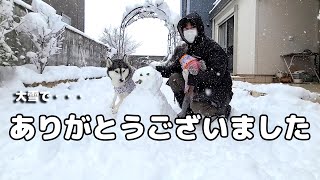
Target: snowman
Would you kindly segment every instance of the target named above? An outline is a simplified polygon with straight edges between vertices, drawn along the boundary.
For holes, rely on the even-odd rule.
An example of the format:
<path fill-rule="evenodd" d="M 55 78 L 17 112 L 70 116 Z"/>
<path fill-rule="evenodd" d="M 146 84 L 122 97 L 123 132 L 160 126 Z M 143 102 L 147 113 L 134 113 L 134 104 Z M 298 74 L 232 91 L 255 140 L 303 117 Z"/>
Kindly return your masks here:
<path fill-rule="evenodd" d="M 168 103 L 166 98 L 160 89 L 163 83 L 163 79 L 160 73 L 153 68 L 148 66 L 136 70 L 132 78 L 136 84 L 136 88 L 132 92 L 123 102 L 122 106 L 119 109 L 116 119 L 123 123 L 125 115 L 140 115 L 142 123 L 150 122 L 150 116 L 155 115 L 162 115 L 169 116 L 172 122 L 176 116 L 176 112 L 172 108 L 170 104 Z"/>

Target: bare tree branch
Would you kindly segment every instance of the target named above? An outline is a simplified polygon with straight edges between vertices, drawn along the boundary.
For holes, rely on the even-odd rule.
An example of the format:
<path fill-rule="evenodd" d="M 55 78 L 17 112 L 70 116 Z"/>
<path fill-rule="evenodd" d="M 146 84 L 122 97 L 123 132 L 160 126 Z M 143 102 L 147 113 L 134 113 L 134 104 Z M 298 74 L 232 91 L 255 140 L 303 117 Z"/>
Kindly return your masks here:
<path fill-rule="evenodd" d="M 108 44 L 109 45 L 113 48 L 119 50 L 120 29 L 121 28 L 115 27 L 107 27 L 109 28 L 105 28 L 102 37 L 100 38 L 100 42 L 101 41 Z M 136 42 L 136 41 L 132 39 L 133 38 L 126 33 L 125 32 L 124 39 L 124 54 L 128 54 L 127 55 L 131 54 L 135 52 L 137 48 L 138 48 L 143 44 L 140 42 Z"/>

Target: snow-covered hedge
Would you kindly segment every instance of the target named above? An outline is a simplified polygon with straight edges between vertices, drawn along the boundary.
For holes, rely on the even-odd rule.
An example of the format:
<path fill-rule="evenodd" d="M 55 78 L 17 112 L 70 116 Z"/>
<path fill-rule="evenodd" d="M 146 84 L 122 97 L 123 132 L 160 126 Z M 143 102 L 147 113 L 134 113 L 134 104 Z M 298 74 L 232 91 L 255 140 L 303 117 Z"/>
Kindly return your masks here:
<path fill-rule="evenodd" d="M 6 72 L 10 71 L 10 70 L 14 72 L 14 76 L 15 80 L 18 80 L 25 84 L 30 84 L 46 82 L 55 82 L 63 80 L 72 80 L 92 78 L 99 78 L 104 77 L 107 75 L 106 70 L 105 68 L 95 67 L 84 67 L 80 68 L 75 66 L 47 66 L 43 73 L 44 74 L 41 74 L 37 73 L 37 68 L 32 64 L 28 64 L 26 65 L 13 67 L 0 67 L 0 71 Z M 6 81 L 9 78 L 3 77 Z"/>

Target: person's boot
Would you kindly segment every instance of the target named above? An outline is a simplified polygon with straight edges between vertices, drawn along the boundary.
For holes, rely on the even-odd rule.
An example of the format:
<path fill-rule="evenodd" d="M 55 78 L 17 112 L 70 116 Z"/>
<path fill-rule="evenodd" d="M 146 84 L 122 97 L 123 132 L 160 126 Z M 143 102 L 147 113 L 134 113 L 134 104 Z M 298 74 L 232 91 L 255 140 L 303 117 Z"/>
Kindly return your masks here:
<path fill-rule="evenodd" d="M 194 113 L 190 107 L 187 109 L 187 115 L 193 115 Z"/>
<path fill-rule="evenodd" d="M 229 117 L 231 113 L 231 107 L 232 106 L 228 105 L 224 108 L 220 109 L 216 115 L 217 116 L 213 116 L 212 119 L 211 123 L 212 122 L 216 120 L 221 117 L 225 118 L 228 122 L 229 118 Z"/>
<path fill-rule="evenodd" d="M 232 109 L 230 105 L 229 104 L 226 108 L 225 118 L 226 117 L 228 119 L 231 113 L 231 109 Z"/>
<path fill-rule="evenodd" d="M 211 117 L 211 123 L 212 123 L 217 120 L 219 120 L 217 119 L 221 116 L 215 115 Z"/>
<path fill-rule="evenodd" d="M 175 97 L 178 103 L 180 108 L 182 108 L 182 106 L 184 98 L 184 92 L 180 93 L 178 93 L 174 94 Z"/>

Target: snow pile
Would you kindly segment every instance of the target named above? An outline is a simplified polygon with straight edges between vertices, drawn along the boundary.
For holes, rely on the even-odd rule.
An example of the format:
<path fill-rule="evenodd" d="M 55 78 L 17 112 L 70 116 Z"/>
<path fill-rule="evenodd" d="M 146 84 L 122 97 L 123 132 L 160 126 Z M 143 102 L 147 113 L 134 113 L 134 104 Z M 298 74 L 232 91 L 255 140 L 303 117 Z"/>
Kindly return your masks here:
<path fill-rule="evenodd" d="M 169 104 L 164 94 L 160 91 L 163 81 L 163 77 L 162 79 L 161 74 L 151 67 L 144 67 L 135 71 L 133 78 L 134 82 L 138 82 L 133 92 L 125 99 L 123 103 L 120 107 L 117 116 L 117 120 L 122 120 L 126 114 L 140 115 L 144 122 L 150 119 L 150 116 L 155 115 L 168 115 L 171 119 L 175 118 L 176 114 L 172 108 Z M 141 99 L 146 99 L 149 101 L 141 101 Z"/>
<path fill-rule="evenodd" d="M 247 92 L 252 91 L 256 91 L 261 93 L 265 93 L 270 97 L 272 97 L 279 100 L 284 99 L 288 99 L 288 98 L 292 99 L 305 100 L 309 100 L 311 101 L 317 99 L 320 95 L 316 93 L 311 93 L 311 92 L 303 88 L 299 87 L 293 87 L 289 85 L 280 84 L 266 85 L 267 84 L 259 85 L 255 85 L 248 83 L 246 83 L 235 81 L 233 87 L 234 85 L 234 88 L 245 90 Z"/>
<path fill-rule="evenodd" d="M 101 67 L 92 67 L 86 66 L 88 67 L 82 67 L 80 68 L 81 72 L 81 74 L 80 72 L 82 78 L 95 78 L 106 77 L 107 75 L 106 69 Z"/>
<path fill-rule="evenodd" d="M 319 119 L 320 105 L 300 98 L 311 93 L 302 89 L 279 84 L 261 85 L 256 85 L 240 82 L 234 82 L 234 96 L 231 102 L 232 108 L 232 116 L 239 116 L 247 114 L 256 118 L 253 129 L 254 139 L 241 142 L 232 139 L 232 128 L 228 122 L 228 138 L 218 137 L 215 141 L 210 141 L 205 138 L 200 124 L 196 126 L 197 140 L 190 142 L 182 141 L 176 137 L 176 127 L 166 131 L 171 133 L 171 139 L 167 141 L 155 141 L 148 138 L 149 118 L 140 119 L 145 126 L 143 137 L 133 141 L 126 141 L 124 137 L 128 131 L 122 131 L 120 125 L 125 121 L 119 116 L 116 120 L 116 126 L 104 129 L 104 133 L 114 132 L 117 136 L 116 140 L 107 142 L 96 140 L 92 134 L 84 137 L 79 141 L 67 141 L 63 138 L 65 131 L 64 120 L 71 113 L 75 113 L 77 117 L 89 114 L 92 118 L 92 131 L 96 124 L 95 115 L 103 115 L 106 120 L 112 118 L 111 108 L 109 108 L 113 94 L 113 87 L 109 78 L 106 77 L 98 80 L 62 84 L 54 88 L 23 88 L 15 82 L 12 86 L 0 89 L 0 155 L 0 179 L 32 179 L 36 180 L 73 179 L 95 179 L 99 180 L 112 179 L 153 180 L 168 179 L 172 180 L 187 179 L 199 179 L 252 180 L 261 179 L 290 180 L 294 179 L 315 180 L 320 179 L 320 123 Z M 152 113 L 164 112 L 170 109 L 166 103 L 161 104 L 163 99 L 154 95 L 162 79 L 147 68 L 137 70 L 134 79 L 142 79 L 142 82 L 128 98 L 122 107 L 122 111 L 131 114 L 139 113 L 140 117 L 146 117 Z M 35 117 L 36 137 L 29 142 L 11 140 L 8 133 L 11 127 L 10 118 L 18 114 Z M 310 133 L 311 139 L 307 141 L 300 141 L 295 139 L 288 141 L 284 139 L 287 126 L 284 118 L 293 113 L 299 116 L 305 116 L 310 125 L 310 129 L 302 131 Z M 43 142 L 39 130 L 39 115 L 55 115 L 61 119 L 63 128 L 59 137 L 53 141 Z M 52 95 L 57 95 L 57 100 L 50 99 L 47 104 L 38 103 L 34 104 L 12 103 L 13 99 L 12 94 L 19 90 L 24 91 L 38 90 L 48 92 Z M 271 141 L 265 141 L 260 137 L 259 128 L 259 117 L 262 113 L 269 116 L 268 131 L 272 132 L 276 125 L 282 127 L 283 131 L 278 139 Z M 165 85 L 166 79 L 162 80 L 161 92 L 177 112 L 180 112 L 173 100 L 173 94 L 169 87 Z M 266 97 L 251 97 L 247 90 L 253 90 L 267 93 Z M 155 88 L 144 86 L 144 83 L 152 84 Z M 69 100 L 64 99 L 65 94 L 70 96 Z M 81 95 L 81 100 L 76 99 L 76 95 Z M 169 109 L 160 111 L 161 106 Z M 148 77 L 147 73 L 152 76 L 153 80 Z M 50 125 L 47 132 L 52 129 Z"/>
<path fill-rule="evenodd" d="M 45 82 L 53 82 L 61 80 L 73 80 L 83 78 L 99 78 L 107 76 L 106 70 L 105 68 L 95 67 L 84 67 L 80 68 L 75 66 L 49 66 L 44 70 L 43 74 L 38 74 L 37 72 L 37 68 L 32 64 L 28 64 L 23 66 L 18 66 L 14 68 L 10 67 L 0 67 L 0 72 L 11 72 L 9 76 L 3 75 L 2 79 L 8 81 L 13 77 L 26 84 L 29 84 Z"/>
<path fill-rule="evenodd" d="M 56 11 L 53 7 L 46 3 L 41 0 L 32 0 L 32 5 L 31 3 L 33 11 L 44 15 L 47 17 L 49 22 L 52 22 L 56 19 L 54 19 L 56 16 Z M 52 23 L 51 26 L 49 25 L 51 27 L 52 27 Z"/>
<path fill-rule="evenodd" d="M 299 116 L 303 116 L 307 118 L 308 122 L 313 123 L 313 128 L 311 124 L 310 130 L 314 131 L 320 128 L 320 122 L 316 114 L 320 111 L 320 103 L 313 103 L 313 100 L 319 98 L 319 94 L 315 93 L 312 93 L 309 91 L 299 87 L 294 87 L 287 85 L 280 84 L 262 85 L 255 85 L 248 83 L 239 82 L 235 81 L 233 86 L 233 90 L 235 94 L 231 103 L 232 106 L 235 111 L 233 114 L 248 114 L 256 117 L 255 127 L 259 127 L 259 115 L 266 114 L 270 118 L 269 122 L 271 127 L 278 125 L 282 127 L 286 127 L 285 118 L 291 114 L 296 114 Z M 251 96 L 249 91 L 255 91 L 259 92 L 266 93 L 266 96 L 256 98 Z"/>

